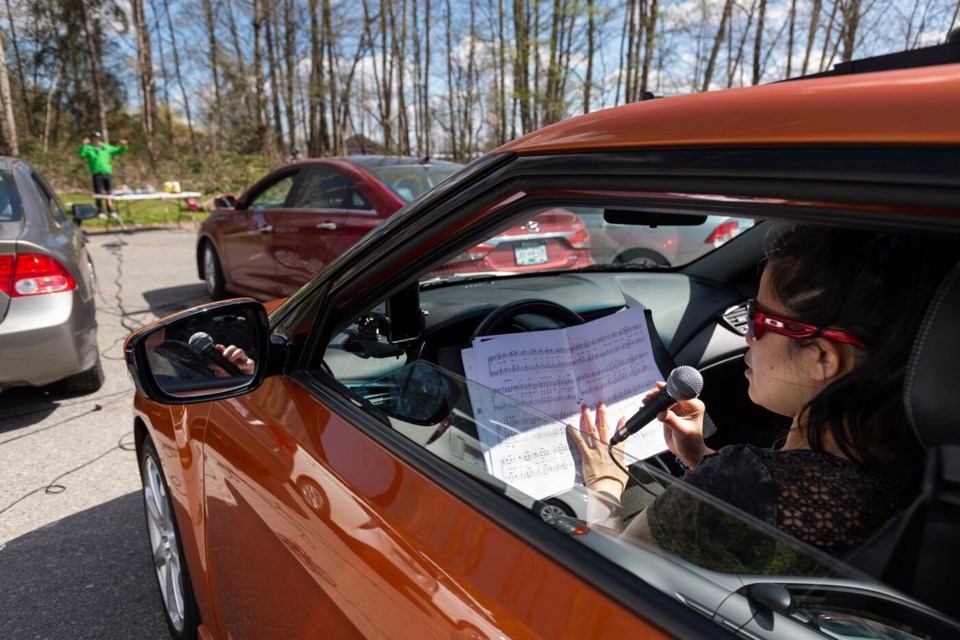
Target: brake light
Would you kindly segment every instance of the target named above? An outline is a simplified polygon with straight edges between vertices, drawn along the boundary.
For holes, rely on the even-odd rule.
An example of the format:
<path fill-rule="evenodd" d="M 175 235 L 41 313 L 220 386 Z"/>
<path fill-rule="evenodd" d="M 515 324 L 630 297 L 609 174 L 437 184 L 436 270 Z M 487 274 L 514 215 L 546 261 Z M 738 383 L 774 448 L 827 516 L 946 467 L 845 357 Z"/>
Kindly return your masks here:
<path fill-rule="evenodd" d="M 567 237 L 567 240 L 574 249 L 590 249 L 590 238 L 588 229 L 584 226 L 581 226 L 578 231 Z"/>
<path fill-rule="evenodd" d="M 713 230 L 710 235 L 706 238 L 705 243 L 718 247 L 735 237 L 739 232 L 739 223 L 733 219 L 722 223 Z"/>
<path fill-rule="evenodd" d="M 76 288 L 76 282 L 63 265 L 55 259 L 45 255 L 35 254 L 24 254 L 17 256 L 0 256 L 0 291 L 11 297 L 27 296 L 68 291 Z"/>

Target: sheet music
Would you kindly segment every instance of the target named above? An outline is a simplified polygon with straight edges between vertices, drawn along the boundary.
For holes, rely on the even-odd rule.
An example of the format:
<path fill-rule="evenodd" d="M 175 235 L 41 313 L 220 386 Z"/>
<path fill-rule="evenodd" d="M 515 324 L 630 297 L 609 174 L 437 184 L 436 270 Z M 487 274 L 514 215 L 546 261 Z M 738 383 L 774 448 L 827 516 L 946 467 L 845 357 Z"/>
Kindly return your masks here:
<path fill-rule="evenodd" d="M 621 416 L 630 417 L 641 406 L 641 397 L 663 377 L 655 362 L 643 307 L 634 308 L 587 323 L 564 329 L 493 336 L 476 339 L 473 348 L 464 350 L 462 355 L 467 378 L 499 393 L 494 394 L 472 389 L 470 393 L 488 470 L 495 476 L 536 498 L 543 498 L 572 487 L 578 480 L 575 445 L 567 439 L 565 424 L 579 426 L 580 404 L 585 403 L 593 407 L 603 401 L 614 426 Z M 666 447 L 660 423 L 653 423 L 626 441 L 625 451 L 630 458 L 643 459 L 664 451 Z"/>

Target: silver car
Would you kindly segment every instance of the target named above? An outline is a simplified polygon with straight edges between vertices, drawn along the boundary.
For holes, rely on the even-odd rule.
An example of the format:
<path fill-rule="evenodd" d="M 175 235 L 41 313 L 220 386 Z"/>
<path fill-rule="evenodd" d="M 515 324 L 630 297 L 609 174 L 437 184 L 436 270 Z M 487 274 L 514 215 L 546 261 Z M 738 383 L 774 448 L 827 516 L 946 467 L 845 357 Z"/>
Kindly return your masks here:
<path fill-rule="evenodd" d="M 45 386 L 58 381 L 67 393 L 87 393 L 97 390 L 104 382 L 97 340 L 95 302 L 96 280 L 92 261 L 86 249 L 84 236 L 79 226 L 80 220 L 97 216 L 92 205 L 75 205 L 70 217 L 49 185 L 29 163 L 13 158 L 0 158 L 0 390 L 16 386 Z"/>
<path fill-rule="evenodd" d="M 704 255 L 738 235 L 755 224 L 751 219 L 730 217 L 723 215 L 707 215 L 697 224 L 676 224 L 672 221 L 684 219 L 668 215 L 664 215 L 665 223 L 654 226 L 647 225 L 621 224 L 615 220 L 607 220 L 602 209 L 571 208 L 577 212 L 589 230 L 592 260 L 598 264 L 629 264 L 644 267 L 679 267 Z"/>

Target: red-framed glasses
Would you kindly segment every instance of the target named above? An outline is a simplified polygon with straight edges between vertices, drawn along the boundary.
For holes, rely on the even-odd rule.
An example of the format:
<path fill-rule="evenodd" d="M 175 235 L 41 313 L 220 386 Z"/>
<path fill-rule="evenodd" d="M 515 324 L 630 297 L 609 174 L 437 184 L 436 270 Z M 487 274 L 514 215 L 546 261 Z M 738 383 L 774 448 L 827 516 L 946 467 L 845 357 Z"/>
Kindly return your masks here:
<path fill-rule="evenodd" d="M 759 340 L 767 330 L 794 339 L 806 339 L 820 337 L 834 341 L 849 344 L 861 348 L 866 348 L 865 344 L 852 336 L 842 331 L 820 327 L 791 319 L 772 313 L 763 308 L 756 300 L 752 299 L 748 301 L 748 335 Z"/>

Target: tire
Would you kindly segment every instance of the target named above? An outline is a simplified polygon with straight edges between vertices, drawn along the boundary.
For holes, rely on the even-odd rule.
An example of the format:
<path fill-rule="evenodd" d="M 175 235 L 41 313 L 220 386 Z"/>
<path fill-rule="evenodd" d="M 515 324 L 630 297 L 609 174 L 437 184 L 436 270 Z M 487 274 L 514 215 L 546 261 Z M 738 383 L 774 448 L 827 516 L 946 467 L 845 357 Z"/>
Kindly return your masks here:
<path fill-rule="evenodd" d="M 662 255 L 654 251 L 645 249 L 635 249 L 623 253 L 616 258 L 615 262 L 621 264 L 628 264 L 652 267 L 671 266 L 669 261 Z"/>
<path fill-rule="evenodd" d="M 177 640 L 196 640 L 198 636 L 199 614 L 193 592 L 174 511 L 168 488 L 156 450 L 151 440 L 147 438 L 144 442 L 140 457 L 140 466 L 148 539 L 164 614 L 171 636 Z"/>
<path fill-rule="evenodd" d="M 89 369 L 73 376 L 67 378 L 61 381 L 60 385 L 63 391 L 72 395 L 87 394 L 92 393 L 100 389 L 104 382 L 105 378 L 99 353 L 98 352 L 95 364 Z"/>
<path fill-rule="evenodd" d="M 224 299 L 226 292 L 224 279 L 222 269 L 217 252 L 211 243 L 208 241 L 203 244 L 202 253 L 204 280 L 208 295 L 214 300 Z"/>

